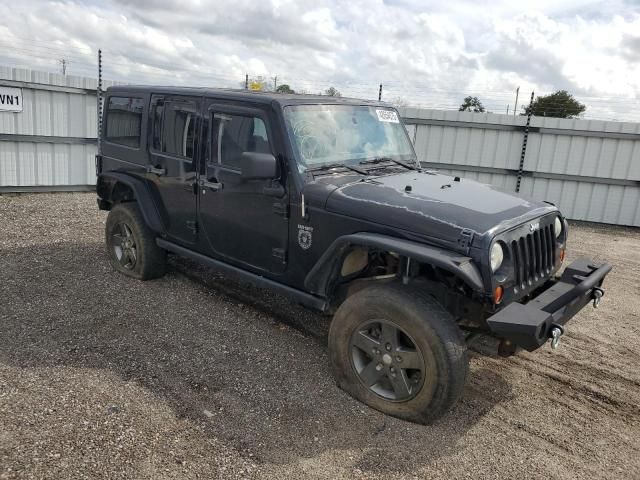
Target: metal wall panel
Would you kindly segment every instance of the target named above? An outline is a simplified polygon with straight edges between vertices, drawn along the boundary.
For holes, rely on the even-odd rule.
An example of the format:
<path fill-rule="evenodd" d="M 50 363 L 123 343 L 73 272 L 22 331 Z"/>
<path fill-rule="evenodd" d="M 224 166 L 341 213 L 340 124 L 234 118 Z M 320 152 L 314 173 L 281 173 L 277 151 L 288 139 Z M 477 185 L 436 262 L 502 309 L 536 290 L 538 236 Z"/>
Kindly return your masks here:
<path fill-rule="evenodd" d="M 523 167 L 524 173 L 519 194 L 555 203 L 569 219 L 573 219 L 625 225 L 640 226 L 640 124 L 636 123 L 533 117 Z M 401 108 L 400 112 L 407 126 L 407 130 L 414 143 L 419 159 L 430 168 L 436 167 L 440 171 L 490 184 L 508 191 L 515 192 L 524 134 L 525 117 L 464 112 L 446 112 L 425 109 Z"/>
<path fill-rule="evenodd" d="M 22 88 L 23 96 L 23 111 L 19 113 L 0 112 L 0 182 L 0 190 L 9 191 L 15 186 L 17 191 L 23 187 L 50 187 L 54 190 L 64 187 L 90 186 L 95 184 L 94 160 L 96 151 L 95 141 L 97 129 L 96 79 L 34 71 L 28 69 L 0 67 L 0 84 Z M 14 140 L 8 135 L 22 135 Z M 106 89 L 112 82 L 104 82 Z"/>
<path fill-rule="evenodd" d="M 555 202 L 569 218 L 608 223 L 640 226 L 640 123 L 573 120 L 533 117 L 527 146 L 520 194 Z M 27 187 L 49 187 L 53 190 L 68 187 L 95 185 L 94 163 L 96 128 L 96 79 L 48 73 L 0 66 L 0 84 L 22 87 L 24 108 L 22 113 L 0 112 L 0 190 Z M 510 191 L 515 191 L 526 118 L 522 116 L 433 110 L 407 107 L 400 109 L 419 158 L 430 168 L 436 167 L 446 173 L 476 180 Z M 112 82 L 105 82 L 105 89 Z"/>

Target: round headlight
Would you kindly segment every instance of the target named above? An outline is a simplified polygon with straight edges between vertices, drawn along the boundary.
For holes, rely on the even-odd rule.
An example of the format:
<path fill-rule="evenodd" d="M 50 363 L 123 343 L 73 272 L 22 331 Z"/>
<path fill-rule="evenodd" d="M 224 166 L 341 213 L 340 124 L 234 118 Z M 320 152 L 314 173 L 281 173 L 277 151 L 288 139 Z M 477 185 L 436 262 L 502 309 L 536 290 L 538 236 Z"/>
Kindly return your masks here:
<path fill-rule="evenodd" d="M 504 259 L 504 251 L 500 243 L 495 243 L 492 247 L 490 253 L 490 265 L 493 272 L 496 272 L 501 266 Z"/>
<path fill-rule="evenodd" d="M 556 238 L 558 238 L 562 232 L 562 222 L 560 218 L 561 217 L 556 217 L 554 225 L 554 230 Z"/>

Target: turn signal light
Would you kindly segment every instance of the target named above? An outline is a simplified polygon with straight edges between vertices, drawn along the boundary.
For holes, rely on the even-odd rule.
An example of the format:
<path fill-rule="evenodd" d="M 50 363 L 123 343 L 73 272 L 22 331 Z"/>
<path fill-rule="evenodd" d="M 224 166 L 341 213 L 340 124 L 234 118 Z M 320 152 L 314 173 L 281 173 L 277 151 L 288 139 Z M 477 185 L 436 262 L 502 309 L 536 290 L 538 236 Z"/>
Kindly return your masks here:
<path fill-rule="evenodd" d="M 565 258 L 565 249 L 560 249 L 559 256 L 560 262 L 563 262 Z"/>
<path fill-rule="evenodd" d="M 494 300 L 494 304 L 500 304 L 503 298 L 504 294 L 504 288 L 501 286 L 497 286 L 494 291 L 493 300 Z"/>

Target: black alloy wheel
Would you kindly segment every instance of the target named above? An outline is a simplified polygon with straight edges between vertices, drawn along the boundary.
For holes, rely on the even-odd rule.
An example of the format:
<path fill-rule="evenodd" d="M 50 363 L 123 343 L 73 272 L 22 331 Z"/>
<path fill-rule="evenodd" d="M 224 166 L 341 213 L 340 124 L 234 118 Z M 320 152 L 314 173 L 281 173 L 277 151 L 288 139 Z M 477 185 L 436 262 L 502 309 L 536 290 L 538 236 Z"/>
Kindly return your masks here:
<path fill-rule="evenodd" d="M 394 401 L 406 401 L 412 398 L 420 391 L 424 378 L 425 361 L 416 343 L 407 332 L 391 321 L 385 320 L 375 320 L 366 323 L 352 333 L 350 344 L 352 365 L 362 383 L 373 392 L 387 400 Z"/>
<path fill-rule="evenodd" d="M 135 267 L 137 259 L 137 252 L 136 241 L 131 228 L 125 222 L 121 222 L 116 225 L 116 227 L 112 235 L 112 246 L 114 250 L 114 254 L 121 266 L 126 269 L 133 270 Z"/>

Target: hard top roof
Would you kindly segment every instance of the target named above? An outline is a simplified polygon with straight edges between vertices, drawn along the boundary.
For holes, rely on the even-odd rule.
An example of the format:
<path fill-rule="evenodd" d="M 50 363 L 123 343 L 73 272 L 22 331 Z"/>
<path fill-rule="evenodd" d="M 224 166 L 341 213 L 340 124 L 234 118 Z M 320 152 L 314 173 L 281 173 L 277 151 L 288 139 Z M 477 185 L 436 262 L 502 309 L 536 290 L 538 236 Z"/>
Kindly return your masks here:
<path fill-rule="evenodd" d="M 281 105 L 312 104 L 361 105 L 382 106 L 389 107 L 390 105 L 384 102 L 342 97 L 335 97 L 324 95 L 290 94 L 271 92 L 262 92 L 237 89 L 224 89 L 201 87 L 181 87 L 134 85 L 118 85 L 107 88 L 107 92 L 114 95 L 120 93 L 134 94 L 136 93 L 143 94 L 188 95 L 193 96 L 210 97 L 227 100 L 248 101 L 248 102 L 269 104 L 274 102 Z"/>

